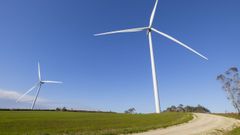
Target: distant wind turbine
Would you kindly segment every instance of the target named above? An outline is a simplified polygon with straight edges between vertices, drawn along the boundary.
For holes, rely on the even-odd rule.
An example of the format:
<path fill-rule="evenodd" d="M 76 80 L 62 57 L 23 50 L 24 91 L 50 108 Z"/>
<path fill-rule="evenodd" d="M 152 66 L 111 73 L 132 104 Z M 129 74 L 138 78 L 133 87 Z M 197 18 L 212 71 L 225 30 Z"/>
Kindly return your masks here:
<path fill-rule="evenodd" d="M 25 96 L 36 88 L 37 88 L 37 92 L 35 97 L 33 101 L 31 109 L 33 110 L 39 94 L 40 92 L 41 86 L 46 83 L 51 84 L 60 84 L 63 82 L 57 81 L 52 81 L 42 80 L 41 75 L 40 64 L 38 61 L 38 82 L 24 94 L 15 102 L 18 102 Z"/>
<path fill-rule="evenodd" d="M 154 54 L 152 42 L 152 32 L 155 32 L 175 42 L 185 48 L 196 54 L 205 59 L 208 60 L 208 58 L 203 55 L 199 53 L 195 50 L 191 48 L 185 44 L 176 39 L 171 36 L 156 29 L 152 27 L 156 10 L 157 9 L 158 1 L 159 0 L 156 0 L 156 2 L 153 9 L 150 19 L 149 26 L 147 27 L 143 27 L 128 29 L 116 31 L 109 32 L 97 34 L 93 35 L 95 36 L 99 36 L 115 34 L 122 33 L 129 33 L 145 31 L 146 29 L 149 41 L 150 53 L 151 61 L 152 73 L 153 85 L 154 91 L 155 103 L 156 113 L 160 113 L 161 112 L 160 107 L 160 102 L 159 98 L 158 85 L 156 71 L 154 58 Z"/>

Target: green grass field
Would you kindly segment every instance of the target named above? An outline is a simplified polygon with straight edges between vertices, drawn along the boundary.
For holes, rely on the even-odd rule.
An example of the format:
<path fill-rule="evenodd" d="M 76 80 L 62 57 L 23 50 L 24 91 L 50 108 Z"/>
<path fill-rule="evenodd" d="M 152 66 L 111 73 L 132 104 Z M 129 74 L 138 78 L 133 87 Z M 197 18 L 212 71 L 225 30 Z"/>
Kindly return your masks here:
<path fill-rule="evenodd" d="M 228 135 L 240 135 L 240 126 L 239 128 L 235 128 L 235 129 L 225 134 Z M 232 118 L 239 119 L 240 119 L 240 115 L 236 114 L 219 114 L 219 115 Z"/>
<path fill-rule="evenodd" d="M 122 134 L 147 131 L 151 129 L 162 128 L 186 122 L 193 118 L 190 113 L 173 113 L 151 114 L 133 114 L 135 115 L 127 114 L 101 113 L 90 113 L 68 112 L 43 112 L 35 111 L 37 112 L 11 111 L 0 111 L 0 134 L 3 135 L 111 135 Z"/>

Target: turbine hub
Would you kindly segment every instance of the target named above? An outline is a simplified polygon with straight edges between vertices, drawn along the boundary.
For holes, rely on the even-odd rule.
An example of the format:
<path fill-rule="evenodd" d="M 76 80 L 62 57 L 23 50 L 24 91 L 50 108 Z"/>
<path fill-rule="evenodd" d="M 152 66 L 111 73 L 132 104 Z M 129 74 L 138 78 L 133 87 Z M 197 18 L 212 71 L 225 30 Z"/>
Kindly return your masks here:
<path fill-rule="evenodd" d="M 151 31 L 152 33 L 152 29 L 149 27 L 147 30 L 147 34 L 148 36 Z"/>
<path fill-rule="evenodd" d="M 152 28 L 148 28 L 148 31 L 151 32 L 152 30 Z"/>

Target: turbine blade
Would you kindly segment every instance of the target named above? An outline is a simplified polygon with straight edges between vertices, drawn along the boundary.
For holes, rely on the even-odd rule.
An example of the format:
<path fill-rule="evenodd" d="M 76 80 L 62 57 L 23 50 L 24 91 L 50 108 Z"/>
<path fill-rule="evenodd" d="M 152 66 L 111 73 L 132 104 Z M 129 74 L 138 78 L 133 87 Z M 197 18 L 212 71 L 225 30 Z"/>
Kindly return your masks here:
<path fill-rule="evenodd" d="M 49 83 L 56 84 L 60 84 L 64 82 L 56 81 L 41 81 L 44 83 Z"/>
<path fill-rule="evenodd" d="M 199 53 L 195 50 L 191 48 L 185 44 L 176 39 L 169 35 L 159 31 L 154 28 L 152 28 L 152 30 L 165 37 L 175 42 L 189 50 L 203 58 L 207 60 L 209 59 L 203 55 Z"/>
<path fill-rule="evenodd" d="M 102 33 L 98 34 L 94 34 L 94 36 L 99 36 L 108 35 L 121 33 L 125 33 L 138 32 L 142 31 L 147 29 L 147 27 L 143 27 L 139 28 L 135 28 L 122 30 L 115 31 Z"/>
<path fill-rule="evenodd" d="M 40 83 L 38 88 L 37 93 L 33 101 L 31 109 L 33 110 L 38 97 L 41 87 L 41 83 Z"/>
<path fill-rule="evenodd" d="M 40 63 L 38 61 L 38 73 L 39 81 L 41 81 L 41 74 Z"/>
<path fill-rule="evenodd" d="M 40 84 L 38 83 L 36 84 L 25 93 L 20 97 L 18 98 L 16 102 L 18 102 L 25 96 L 33 90 Z"/>
<path fill-rule="evenodd" d="M 156 2 L 153 9 L 150 20 L 149 26 L 151 29 L 155 15 L 158 3 L 158 0 L 156 0 Z"/>

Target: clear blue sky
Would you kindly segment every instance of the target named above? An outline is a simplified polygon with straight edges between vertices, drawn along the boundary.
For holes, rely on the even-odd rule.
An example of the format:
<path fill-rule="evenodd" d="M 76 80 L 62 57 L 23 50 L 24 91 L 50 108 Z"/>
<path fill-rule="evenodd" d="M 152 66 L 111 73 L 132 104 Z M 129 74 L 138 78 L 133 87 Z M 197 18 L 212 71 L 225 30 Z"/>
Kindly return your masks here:
<path fill-rule="evenodd" d="M 1 0 L 0 6 L 0 89 L 6 92 L 10 91 L 16 94 L 24 93 L 28 89 L 37 81 L 37 61 L 41 61 L 43 78 L 64 81 L 63 85 L 52 85 L 44 86 L 40 94 L 40 98 L 48 100 L 47 103 L 35 107 L 49 107 L 66 106 L 70 108 L 79 108 L 109 110 L 121 112 L 130 107 L 135 107 L 138 112 L 154 112 L 154 103 L 148 43 L 145 32 L 137 33 L 99 37 L 95 38 L 92 34 L 108 31 L 143 26 L 147 26 L 155 0 L 90 0 L 69 0 L 43 0 L 39 1 L 23 0 Z M 232 66 L 239 66 L 240 51 L 240 0 L 203 0 L 199 1 L 187 0 L 160 0 L 155 19 L 154 27 L 175 37 L 208 57 L 210 61 L 205 61 L 196 55 L 168 40 L 156 34 L 153 35 L 153 39 L 158 78 L 159 82 L 161 105 L 164 109 L 168 106 L 181 104 L 188 105 L 204 105 L 214 112 L 234 111 L 221 88 L 220 83 L 216 81 L 216 76 Z M 16 104 L 13 98 L 0 96 L 0 107 L 30 107 L 30 104 Z"/>

